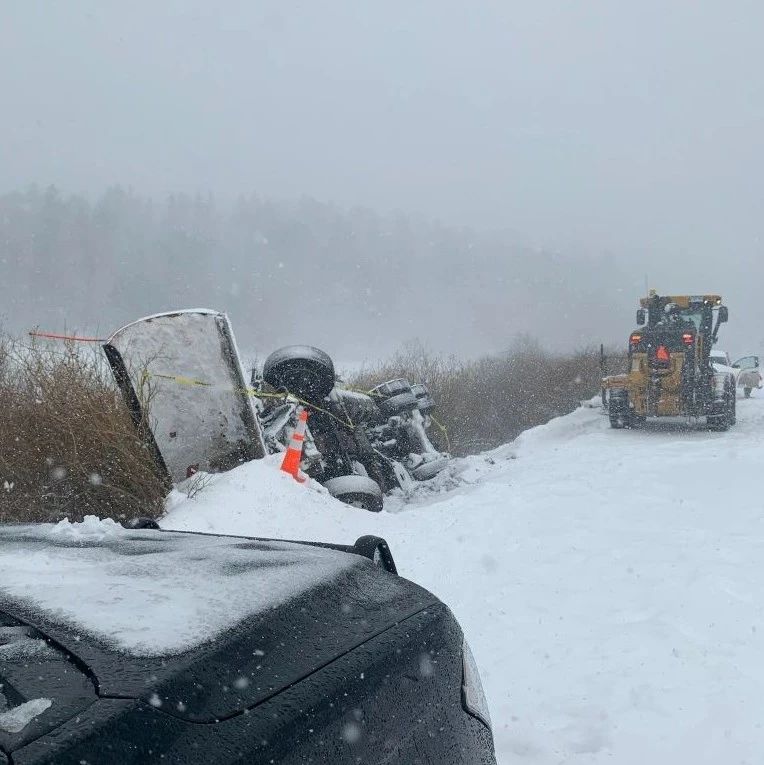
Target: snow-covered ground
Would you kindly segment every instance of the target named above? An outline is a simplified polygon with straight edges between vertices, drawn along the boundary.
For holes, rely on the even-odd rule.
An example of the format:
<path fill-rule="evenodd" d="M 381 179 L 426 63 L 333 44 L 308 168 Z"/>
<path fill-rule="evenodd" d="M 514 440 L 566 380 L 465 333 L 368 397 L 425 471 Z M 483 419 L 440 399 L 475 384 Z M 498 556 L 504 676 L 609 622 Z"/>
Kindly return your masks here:
<path fill-rule="evenodd" d="M 446 492 L 422 494 L 409 503 L 390 502 L 391 511 L 376 515 L 348 508 L 325 495 L 307 490 L 276 471 L 272 462 L 251 463 L 219 477 L 191 499 L 174 494 L 163 527 L 348 543 L 363 534 L 375 533 L 388 539 L 401 574 L 427 587 L 448 604 L 459 618 L 476 656 L 491 707 L 499 763 L 617 763 L 621 765 L 690 765 L 763 762 L 764 724 L 760 711 L 764 690 L 764 510 L 760 492 L 764 463 L 764 397 L 738 401 L 738 425 L 726 435 L 656 423 L 643 431 L 612 431 L 598 410 L 585 408 L 522 435 L 516 442 L 485 455 L 461 461 L 458 485 Z"/>

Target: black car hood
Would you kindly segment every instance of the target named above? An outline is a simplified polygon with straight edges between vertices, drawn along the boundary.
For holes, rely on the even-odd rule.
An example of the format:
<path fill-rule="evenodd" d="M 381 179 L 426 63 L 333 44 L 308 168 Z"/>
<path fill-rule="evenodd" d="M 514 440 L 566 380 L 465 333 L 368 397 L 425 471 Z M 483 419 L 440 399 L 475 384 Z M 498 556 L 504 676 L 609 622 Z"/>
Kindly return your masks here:
<path fill-rule="evenodd" d="M 0 612 L 0 763 L 5 762 L 1 752 L 14 750 L 65 722 L 86 709 L 97 700 L 96 688 L 92 678 L 78 666 L 66 652 L 55 647 L 34 629 Z"/>
<path fill-rule="evenodd" d="M 0 576 L 0 612 L 34 629 L 52 645 L 68 668 L 64 685 L 39 671 L 31 693 L 52 699 L 52 707 L 33 722 L 37 735 L 58 722 L 66 709 L 75 715 L 81 706 L 100 698 L 141 698 L 162 712 L 190 721 L 209 722 L 225 719 L 251 708 L 436 601 L 429 592 L 372 564 L 367 558 L 341 551 L 294 543 L 143 530 L 120 534 L 118 539 L 42 539 L 32 527 L 0 528 L 0 567 L 4 545 L 21 545 L 37 554 L 47 549 L 92 555 L 107 548 L 109 560 L 115 555 L 135 573 L 157 560 L 155 556 L 186 551 L 193 565 L 203 566 L 204 550 L 230 550 L 232 568 L 219 571 L 223 580 L 249 569 L 238 590 L 227 581 L 221 589 L 221 606 L 237 613 L 246 612 L 246 601 L 253 596 L 244 585 L 254 580 L 267 582 L 270 576 L 283 584 L 285 577 L 304 578 L 287 591 L 289 595 L 257 608 L 218 631 L 213 629 L 186 650 L 161 651 L 131 650 L 100 634 L 91 634 L 65 613 L 55 613 L 48 607 L 41 607 L 38 598 L 46 597 L 31 587 L 27 598 L 6 589 Z M 303 559 L 327 565 L 323 576 L 307 577 Z M 20 739 L 0 743 L 0 748 L 11 752 Z M 17 663 L 0 670 L 0 674 L 17 671 Z M 125 592 L 111 592 L 116 602 Z M 96 607 L 108 610 L 109 604 L 102 602 Z M 46 682 L 56 689 L 46 694 Z"/>

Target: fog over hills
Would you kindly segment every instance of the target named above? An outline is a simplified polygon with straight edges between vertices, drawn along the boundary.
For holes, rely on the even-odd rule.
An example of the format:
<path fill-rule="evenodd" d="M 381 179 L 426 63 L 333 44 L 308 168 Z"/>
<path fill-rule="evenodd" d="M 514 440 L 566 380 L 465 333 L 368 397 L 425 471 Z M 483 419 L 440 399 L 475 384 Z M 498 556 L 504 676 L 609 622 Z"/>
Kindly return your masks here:
<path fill-rule="evenodd" d="M 466 355 L 503 349 L 519 333 L 531 333 L 551 348 L 624 340 L 646 283 L 662 291 L 722 291 L 732 315 L 722 341 L 733 354 L 764 350 L 764 310 L 761 306 L 764 176 L 764 57 L 760 43 L 764 6 L 752 0 L 619 3 L 493 0 L 392 0 L 382 3 L 232 0 L 223 7 L 200 0 L 116 2 L 11 0 L 0 7 L 0 82 L 4 118 L 0 122 L 0 316 L 15 332 L 33 325 L 107 330 L 140 314 L 176 306 L 209 305 L 230 311 L 243 345 L 264 351 L 282 342 L 310 341 L 352 360 L 385 351 L 415 337 L 444 350 Z"/>
<path fill-rule="evenodd" d="M 505 349 L 518 335 L 529 334 L 558 349 L 619 337 L 613 329 L 601 330 L 609 315 L 617 315 L 623 289 L 605 257 L 573 260 L 465 229 L 455 229 L 403 214 L 384 216 L 359 208 L 347 211 L 308 199 L 277 203 L 253 196 L 220 206 L 210 197 L 177 195 L 158 203 L 115 187 L 92 202 L 50 188 L 0 196 L 0 238 L 4 244 L 0 270 L 4 323 L 16 333 L 34 326 L 104 333 L 138 316 L 167 309 L 204 305 L 226 310 L 233 318 L 242 346 L 262 353 L 289 342 L 311 342 L 328 348 L 343 358 L 361 361 L 391 351 L 407 340 L 419 339 L 435 350 L 465 355 Z"/>

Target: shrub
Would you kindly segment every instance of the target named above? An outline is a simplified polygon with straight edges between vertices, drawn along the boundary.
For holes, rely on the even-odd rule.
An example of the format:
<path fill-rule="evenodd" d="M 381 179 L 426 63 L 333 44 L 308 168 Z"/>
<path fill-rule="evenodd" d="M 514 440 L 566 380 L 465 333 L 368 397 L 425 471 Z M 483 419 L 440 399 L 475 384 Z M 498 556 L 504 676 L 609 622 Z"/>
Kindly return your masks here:
<path fill-rule="evenodd" d="M 0 334 L 0 522 L 79 520 L 88 514 L 124 519 L 140 516 L 156 517 L 162 513 L 165 488 L 155 469 L 150 453 L 141 441 L 101 354 L 72 346 L 24 345 Z M 432 353 L 419 343 L 408 345 L 389 359 L 357 373 L 348 381 L 351 387 L 366 390 L 383 381 L 397 377 L 428 384 L 438 404 L 434 441 L 456 455 L 474 454 L 509 441 L 528 428 L 573 410 L 581 401 L 598 393 L 601 373 L 599 351 L 585 349 L 563 356 L 545 352 L 536 342 L 525 337 L 504 354 L 467 361 Z M 606 373 L 617 372 L 622 358 L 615 355 Z"/>
<path fill-rule="evenodd" d="M 435 415 L 436 423 L 433 434 L 440 447 L 460 456 L 489 449 L 511 440 L 524 430 L 570 412 L 584 400 L 598 394 L 602 374 L 599 349 L 585 348 L 566 355 L 556 355 L 545 351 L 532 339 L 522 338 L 505 354 L 465 361 L 432 353 L 419 343 L 410 344 L 389 359 L 352 375 L 348 382 L 353 388 L 368 389 L 385 380 L 401 377 L 428 385 L 438 405 Z M 611 364 L 605 371 L 611 373 L 620 367 L 620 356 L 609 356 Z"/>
<path fill-rule="evenodd" d="M 151 456 L 141 442 L 120 396 L 112 382 L 110 372 L 97 352 L 86 352 L 72 346 L 50 348 L 38 345 L 26 346 L 7 337 L 0 337 L 0 522 L 57 521 L 65 517 L 80 521 L 87 513 L 123 519 L 139 516 L 157 516 L 162 512 L 165 489 L 155 471 Z"/>

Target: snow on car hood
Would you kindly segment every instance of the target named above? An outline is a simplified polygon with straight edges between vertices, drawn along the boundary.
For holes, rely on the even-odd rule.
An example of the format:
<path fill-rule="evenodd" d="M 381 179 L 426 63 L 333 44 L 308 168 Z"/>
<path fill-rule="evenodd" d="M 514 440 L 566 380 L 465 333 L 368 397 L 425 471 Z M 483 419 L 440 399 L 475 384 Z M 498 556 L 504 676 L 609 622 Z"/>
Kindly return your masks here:
<path fill-rule="evenodd" d="M 46 618 L 91 635 L 112 648 L 141 656 L 156 656 L 183 652 L 213 639 L 247 617 L 272 609 L 304 592 L 368 562 L 358 556 L 300 544 L 143 530 L 130 532 L 113 522 L 89 516 L 84 522 L 0 527 L 0 597 L 39 611 Z"/>

